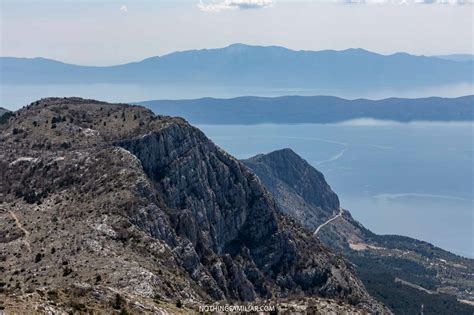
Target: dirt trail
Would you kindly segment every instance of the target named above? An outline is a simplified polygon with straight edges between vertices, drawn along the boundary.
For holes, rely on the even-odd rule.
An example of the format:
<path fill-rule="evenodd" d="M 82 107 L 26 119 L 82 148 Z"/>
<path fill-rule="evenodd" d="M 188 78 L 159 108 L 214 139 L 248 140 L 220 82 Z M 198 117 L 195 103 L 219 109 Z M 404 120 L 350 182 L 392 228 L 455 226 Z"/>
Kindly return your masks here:
<path fill-rule="evenodd" d="M 8 211 L 8 212 L 12 218 L 13 218 L 17 226 L 25 235 L 23 240 L 29 252 L 30 254 L 31 252 L 31 247 L 29 241 L 29 237 L 30 233 L 23 227 L 19 219 L 13 211 L 9 210 Z"/>

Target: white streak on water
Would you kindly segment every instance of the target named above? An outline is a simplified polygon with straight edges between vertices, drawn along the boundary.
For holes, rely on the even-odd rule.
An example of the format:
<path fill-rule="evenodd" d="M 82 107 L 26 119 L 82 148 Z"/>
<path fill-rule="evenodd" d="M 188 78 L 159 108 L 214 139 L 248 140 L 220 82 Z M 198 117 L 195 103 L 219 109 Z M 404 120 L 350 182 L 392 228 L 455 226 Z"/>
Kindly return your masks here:
<path fill-rule="evenodd" d="M 385 193 L 383 194 L 379 194 L 372 196 L 376 199 L 379 199 L 385 201 L 402 198 L 411 197 L 428 198 L 443 199 L 448 200 L 465 201 L 472 202 L 474 201 L 468 199 L 455 196 L 447 195 L 428 194 L 412 193 L 403 193 L 395 194 Z"/>
<path fill-rule="evenodd" d="M 327 125 L 332 125 L 360 127 L 370 127 L 372 126 L 377 127 L 390 126 L 388 127 L 399 126 L 403 126 L 413 128 L 423 128 L 423 129 L 432 127 L 455 126 L 473 126 L 474 122 L 469 120 L 465 121 L 427 121 L 425 120 L 405 122 L 368 118 L 358 118 L 356 119 L 347 120 L 339 122 L 331 123 Z"/>
<path fill-rule="evenodd" d="M 347 146 L 347 143 L 333 140 L 320 138 L 314 137 L 308 137 L 290 136 L 252 136 L 249 138 L 262 138 L 277 139 L 275 138 L 282 139 L 286 139 L 305 140 L 316 141 L 328 143 L 341 145 L 343 146 Z"/>
<path fill-rule="evenodd" d="M 379 149 L 384 150 L 389 150 L 393 149 L 393 147 L 380 145 L 372 144 L 368 144 L 368 146 Z"/>
<path fill-rule="evenodd" d="M 336 154 L 325 160 L 317 161 L 315 162 L 317 166 L 319 166 L 326 163 L 332 162 L 341 158 L 347 150 L 348 149 L 346 146 L 345 148 Z"/>
<path fill-rule="evenodd" d="M 326 163 L 332 162 L 342 157 L 344 154 L 348 149 L 348 143 L 333 140 L 314 137 L 304 137 L 282 136 L 254 136 L 257 138 L 279 138 L 288 139 L 305 140 L 322 142 L 340 145 L 344 148 L 336 154 L 332 156 L 327 159 L 318 161 L 313 161 L 313 163 L 317 166 L 319 166 Z"/>

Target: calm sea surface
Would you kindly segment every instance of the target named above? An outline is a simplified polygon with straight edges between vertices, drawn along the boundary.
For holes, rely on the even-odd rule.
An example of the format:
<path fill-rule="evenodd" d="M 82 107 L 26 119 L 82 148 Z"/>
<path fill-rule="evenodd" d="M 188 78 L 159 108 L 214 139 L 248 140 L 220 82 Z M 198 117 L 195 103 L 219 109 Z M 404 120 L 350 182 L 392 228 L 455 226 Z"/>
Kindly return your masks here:
<path fill-rule="evenodd" d="M 265 125 L 198 125 L 216 143 L 240 159 L 282 148 L 291 148 L 324 174 L 328 182 L 339 196 L 343 207 L 351 211 L 354 217 L 374 232 L 382 234 L 400 234 L 424 240 L 464 256 L 474 257 L 473 242 L 473 205 L 474 195 L 473 191 L 474 167 L 473 163 L 474 123 L 448 123 L 428 122 L 400 123 L 369 120 L 357 120 L 339 124 Z"/>
<path fill-rule="evenodd" d="M 4 85 L 0 84 L 0 106 L 11 110 L 15 110 L 41 98 L 50 97 L 64 97 L 75 96 L 111 102 L 133 102 L 162 99 L 188 99 L 205 97 L 228 98 L 248 95 L 273 97 L 287 95 L 304 95 L 308 96 L 319 95 L 328 95 L 351 99 L 359 98 L 378 99 L 393 97 L 401 97 L 410 98 L 436 96 L 445 97 L 453 97 L 474 94 L 474 87 L 472 82 L 413 89 L 393 90 L 389 89 L 381 90 L 368 89 L 367 91 L 345 89 L 341 90 L 288 88 L 289 89 L 271 89 L 236 87 L 217 87 L 213 86 L 193 87 L 150 85 L 118 84 L 81 84 L 59 85 Z"/>

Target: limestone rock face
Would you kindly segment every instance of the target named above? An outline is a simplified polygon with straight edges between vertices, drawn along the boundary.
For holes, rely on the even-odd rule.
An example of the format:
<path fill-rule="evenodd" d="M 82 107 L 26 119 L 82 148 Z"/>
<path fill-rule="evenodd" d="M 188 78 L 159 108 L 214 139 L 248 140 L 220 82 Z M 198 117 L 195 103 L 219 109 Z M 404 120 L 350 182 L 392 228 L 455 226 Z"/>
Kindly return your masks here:
<path fill-rule="evenodd" d="M 255 174 L 240 162 L 217 147 L 200 131 L 178 118 L 157 116 L 142 107 L 120 104 L 115 105 L 76 98 L 52 98 L 42 100 L 20 110 L 5 124 L 0 125 L 0 197 L 1 221 L 0 254 L 4 263 L 6 302 L 6 307 L 15 310 L 28 292 L 35 295 L 33 308 L 69 310 L 86 303 L 89 310 L 129 308 L 146 312 L 162 309 L 176 309 L 175 300 L 184 301 L 184 308 L 199 303 L 218 301 L 249 301 L 290 299 L 298 297 L 321 297 L 338 300 L 361 310 L 385 312 L 385 308 L 369 296 L 350 264 L 324 247 L 296 222 L 278 211 L 276 204 Z M 319 201 L 323 207 L 338 204 L 337 197 L 329 193 Z"/>
<path fill-rule="evenodd" d="M 272 193 L 282 211 L 287 214 L 308 226 L 315 227 L 327 220 L 337 212 L 340 206 L 338 197 L 331 189 L 325 180 L 324 175 L 318 171 L 294 152 L 290 149 L 284 149 L 265 154 L 261 154 L 243 161 L 244 164 L 257 174 L 264 184 L 267 189 Z"/>

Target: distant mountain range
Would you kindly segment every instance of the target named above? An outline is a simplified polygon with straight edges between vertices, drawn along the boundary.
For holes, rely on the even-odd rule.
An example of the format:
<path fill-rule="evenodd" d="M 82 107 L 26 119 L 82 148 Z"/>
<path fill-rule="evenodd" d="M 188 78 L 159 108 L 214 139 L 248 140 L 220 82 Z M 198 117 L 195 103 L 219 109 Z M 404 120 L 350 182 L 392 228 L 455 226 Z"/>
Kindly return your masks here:
<path fill-rule="evenodd" d="M 471 82 L 474 65 L 473 60 L 460 62 L 433 57 L 416 56 L 405 53 L 398 53 L 390 55 L 382 55 L 361 49 L 310 51 L 296 51 L 281 47 L 273 46 L 268 47 L 234 44 L 224 48 L 182 51 L 121 65 L 104 67 L 80 66 L 42 58 L 26 58 L 0 57 L 0 66 L 3 84 L 69 84 L 116 83 L 153 84 L 176 86 L 212 86 L 229 87 L 242 86 L 260 88 L 325 88 L 329 89 L 364 88 L 407 88 L 464 82 Z"/>
<path fill-rule="evenodd" d="M 328 123 L 360 118 L 368 118 L 390 120 L 405 122 L 417 120 L 442 121 L 473 121 L 474 103 L 474 95 L 455 98 L 443 98 L 435 97 L 415 99 L 392 98 L 381 100 L 371 100 L 363 99 L 349 100 L 327 96 L 288 96 L 272 98 L 260 97 L 242 97 L 227 99 L 206 98 L 190 100 L 166 100 L 142 102 L 141 104 L 160 114 L 183 117 L 195 124 L 247 124 L 270 123 Z"/>
<path fill-rule="evenodd" d="M 438 58 L 455 61 L 461 62 L 470 61 L 474 61 L 474 55 L 472 54 L 452 54 L 448 55 L 443 55 L 435 56 Z"/>

